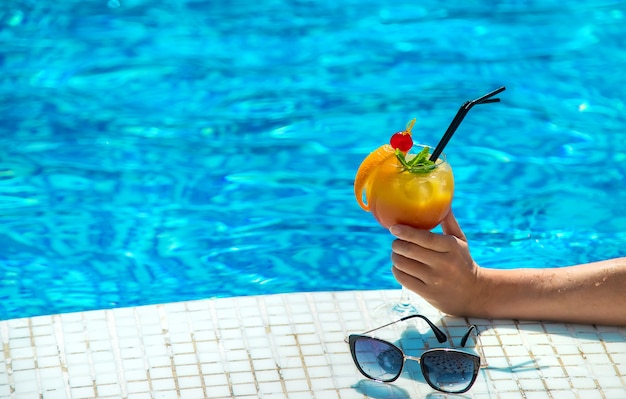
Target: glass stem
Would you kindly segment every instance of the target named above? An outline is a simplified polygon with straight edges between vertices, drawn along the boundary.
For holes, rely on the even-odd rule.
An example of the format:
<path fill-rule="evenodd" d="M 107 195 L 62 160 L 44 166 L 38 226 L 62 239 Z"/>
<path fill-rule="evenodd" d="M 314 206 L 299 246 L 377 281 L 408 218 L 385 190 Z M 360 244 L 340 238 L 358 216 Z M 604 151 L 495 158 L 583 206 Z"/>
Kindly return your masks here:
<path fill-rule="evenodd" d="M 410 293 L 410 291 L 402 285 L 401 292 L 400 305 L 407 308 L 411 306 Z"/>

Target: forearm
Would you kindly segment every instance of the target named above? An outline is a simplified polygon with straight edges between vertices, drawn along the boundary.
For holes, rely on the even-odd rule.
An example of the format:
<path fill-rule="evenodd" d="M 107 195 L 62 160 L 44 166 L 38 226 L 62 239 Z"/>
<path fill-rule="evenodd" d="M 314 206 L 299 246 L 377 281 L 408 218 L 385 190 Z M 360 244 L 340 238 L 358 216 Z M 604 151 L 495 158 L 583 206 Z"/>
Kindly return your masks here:
<path fill-rule="evenodd" d="M 480 298 L 475 302 L 478 306 L 471 311 L 477 316 L 492 318 L 507 318 L 541 320 L 550 320 L 591 324 L 626 325 L 626 258 L 621 258 L 575 266 L 551 269 L 512 269 L 508 270 L 490 269 L 480 269 Z"/>

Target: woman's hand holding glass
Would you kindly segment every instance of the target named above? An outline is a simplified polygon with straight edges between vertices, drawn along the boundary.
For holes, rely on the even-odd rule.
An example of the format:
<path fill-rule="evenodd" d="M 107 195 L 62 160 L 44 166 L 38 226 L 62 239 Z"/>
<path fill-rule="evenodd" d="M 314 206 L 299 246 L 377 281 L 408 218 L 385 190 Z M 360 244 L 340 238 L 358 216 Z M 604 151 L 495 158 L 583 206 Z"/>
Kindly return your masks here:
<path fill-rule="evenodd" d="M 400 284 L 419 295 L 435 307 L 448 314 L 461 315 L 471 313 L 469 308 L 473 306 L 480 306 L 481 295 L 479 286 L 477 282 L 480 269 L 471 257 L 466 238 L 451 210 L 441 223 L 444 235 L 402 225 L 395 225 L 390 228 L 390 232 L 397 238 L 392 245 L 392 272 Z"/>

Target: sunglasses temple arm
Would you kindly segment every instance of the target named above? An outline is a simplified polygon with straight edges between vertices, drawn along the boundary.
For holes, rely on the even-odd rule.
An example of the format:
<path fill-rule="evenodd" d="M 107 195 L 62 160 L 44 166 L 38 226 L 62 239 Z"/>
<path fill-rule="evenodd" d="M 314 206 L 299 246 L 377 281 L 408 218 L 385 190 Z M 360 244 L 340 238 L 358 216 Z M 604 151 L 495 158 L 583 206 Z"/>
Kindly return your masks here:
<path fill-rule="evenodd" d="M 464 347 L 471 333 L 474 332 L 477 339 L 477 342 L 481 359 L 481 367 L 487 367 L 488 365 L 484 352 L 483 347 L 480 336 L 480 332 L 476 325 L 471 325 L 466 334 L 462 337 L 461 342 L 461 346 Z"/>
<path fill-rule="evenodd" d="M 418 317 L 426 321 L 436 335 L 438 342 L 442 343 L 447 341 L 447 336 L 436 326 L 427 318 L 425 316 L 418 314 L 406 316 L 394 321 L 364 332 L 361 334 L 367 334 L 378 330 L 392 325 L 399 322 L 408 320 L 413 318 Z"/>
<path fill-rule="evenodd" d="M 361 333 L 362 334 L 368 334 L 375 331 L 379 330 L 392 325 L 401 321 L 404 321 L 404 318 L 402 318 L 391 322 L 377 327 L 366 331 Z"/>

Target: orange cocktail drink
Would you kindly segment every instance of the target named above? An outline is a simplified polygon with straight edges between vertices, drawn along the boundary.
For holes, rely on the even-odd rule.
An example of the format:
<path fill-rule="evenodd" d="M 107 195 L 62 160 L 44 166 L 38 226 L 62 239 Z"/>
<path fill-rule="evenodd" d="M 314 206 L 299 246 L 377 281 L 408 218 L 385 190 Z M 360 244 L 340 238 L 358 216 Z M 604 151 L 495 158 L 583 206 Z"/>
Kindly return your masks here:
<path fill-rule="evenodd" d="M 454 180 L 451 167 L 443 156 L 438 159 L 433 169 L 422 172 L 411 172 L 405 169 L 395 157 L 388 157 L 377 169 L 366 189 L 366 196 L 368 200 L 369 210 L 380 224 L 387 228 L 395 224 L 406 224 L 417 228 L 430 230 L 438 225 L 448 213 L 451 205 L 454 189 Z"/>
<path fill-rule="evenodd" d="M 367 156 L 360 166 L 355 179 L 355 195 L 358 203 L 365 210 L 371 212 L 378 222 L 386 228 L 396 224 L 406 224 L 417 228 L 430 230 L 438 225 L 449 212 L 454 192 L 454 181 L 452 169 L 442 153 L 434 162 L 429 159 L 431 152 L 430 147 L 422 145 L 412 145 L 411 132 L 414 121 L 410 121 L 405 130 L 392 135 L 391 144 L 385 144 Z"/>

